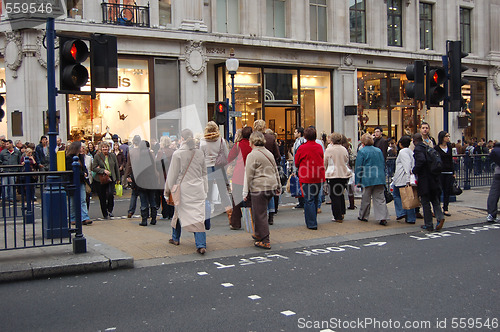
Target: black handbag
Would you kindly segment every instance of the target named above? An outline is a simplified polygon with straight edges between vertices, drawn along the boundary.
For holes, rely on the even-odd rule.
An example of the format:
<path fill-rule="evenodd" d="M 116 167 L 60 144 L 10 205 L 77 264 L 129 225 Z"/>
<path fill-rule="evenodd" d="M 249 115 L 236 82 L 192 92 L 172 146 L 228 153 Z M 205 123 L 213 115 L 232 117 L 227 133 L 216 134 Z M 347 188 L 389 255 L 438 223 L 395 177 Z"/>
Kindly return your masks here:
<path fill-rule="evenodd" d="M 456 196 L 461 195 L 463 191 L 459 186 L 457 182 L 458 181 L 454 181 L 454 183 L 452 189 L 452 194 Z"/>
<path fill-rule="evenodd" d="M 393 197 L 392 193 L 388 190 L 387 186 L 384 186 L 384 194 L 386 202 L 386 204 L 387 204 L 393 201 L 394 198 Z"/>

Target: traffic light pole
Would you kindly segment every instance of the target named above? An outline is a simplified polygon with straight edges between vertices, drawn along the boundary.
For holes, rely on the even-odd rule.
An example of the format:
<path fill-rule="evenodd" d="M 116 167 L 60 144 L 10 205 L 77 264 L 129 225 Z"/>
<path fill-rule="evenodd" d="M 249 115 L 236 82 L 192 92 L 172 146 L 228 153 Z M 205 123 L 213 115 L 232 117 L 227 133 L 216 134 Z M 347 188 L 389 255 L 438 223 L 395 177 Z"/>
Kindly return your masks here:
<path fill-rule="evenodd" d="M 57 171 L 57 158 L 55 148 L 57 144 L 56 107 L 56 98 L 57 92 L 55 78 L 55 27 L 54 18 L 47 18 L 46 27 L 47 63 L 48 110 L 49 126 L 49 171 Z M 61 190 L 57 184 L 60 180 L 59 176 L 47 176 L 47 186 L 44 191 L 43 196 L 43 200 L 44 208 L 47 212 L 47 220 L 45 220 L 45 225 L 59 225 L 63 228 L 67 223 L 67 219 L 61 217 L 61 213 L 56 213 L 60 210 L 58 205 L 61 201 L 66 202 L 64 190 Z M 86 240 L 80 230 L 79 236 L 73 239 L 73 253 L 86 253 Z"/>

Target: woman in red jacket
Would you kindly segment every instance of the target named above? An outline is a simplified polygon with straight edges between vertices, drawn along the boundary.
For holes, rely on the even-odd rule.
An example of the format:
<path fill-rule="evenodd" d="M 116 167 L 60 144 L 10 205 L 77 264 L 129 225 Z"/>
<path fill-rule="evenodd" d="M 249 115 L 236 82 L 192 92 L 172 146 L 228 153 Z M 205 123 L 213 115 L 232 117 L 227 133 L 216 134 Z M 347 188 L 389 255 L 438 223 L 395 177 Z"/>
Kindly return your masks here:
<path fill-rule="evenodd" d="M 242 192 L 243 188 L 245 168 L 247 155 L 252 151 L 249 141 L 249 138 L 252 132 L 252 127 L 246 127 L 242 128 L 241 135 L 241 140 L 234 144 L 228 156 L 228 163 L 229 163 L 236 159 L 236 163 L 232 178 L 232 190 L 234 202 L 233 212 L 230 218 L 230 229 L 236 230 L 241 228 L 241 221 L 242 215 L 241 208 L 243 200 Z"/>
<path fill-rule="evenodd" d="M 317 230 L 317 209 L 318 203 L 325 179 L 324 157 L 323 148 L 319 144 L 315 142 L 317 135 L 315 127 L 308 127 L 304 132 L 304 137 L 307 141 L 298 148 L 295 157 L 295 164 L 298 170 L 298 174 L 304 198 L 304 208 L 305 222 L 308 229 Z"/>

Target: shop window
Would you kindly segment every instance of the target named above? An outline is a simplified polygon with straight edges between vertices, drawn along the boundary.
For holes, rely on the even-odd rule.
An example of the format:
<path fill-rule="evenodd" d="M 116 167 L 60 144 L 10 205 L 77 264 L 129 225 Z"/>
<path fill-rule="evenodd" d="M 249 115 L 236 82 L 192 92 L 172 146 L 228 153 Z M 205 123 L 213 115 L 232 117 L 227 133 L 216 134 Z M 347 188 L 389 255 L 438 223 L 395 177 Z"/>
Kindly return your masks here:
<path fill-rule="evenodd" d="M 159 0 L 159 25 L 165 26 L 171 24 L 172 22 L 172 15 L 171 0 Z"/>
<path fill-rule="evenodd" d="M 0 123 L 0 133 L 5 135 L 8 131 L 6 118 L 7 114 L 7 101 L 6 88 L 7 90 L 6 84 L 5 67 L 5 63 L 3 58 L 0 58 L 0 94 L 4 99 L 4 103 L 2 107 L 6 115 L 5 116 Z"/>
<path fill-rule="evenodd" d="M 405 75 L 396 73 L 364 72 L 358 71 L 358 117 L 359 131 L 360 135 L 366 132 L 373 133 L 375 127 L 379 126 L 383 128 L 384 134 L 397 139 L 403 135 L 415 133 L 416 129 L 415 123 L 418 123 L 418 115 L 414 109 L 411 100 L 405 98 L 403 93 L 406 80 Z"/>
<path fill-rule="evenodd" d="M 402 42 L 402 0 L 387 0 L 387 22 L 388 44 L 390 46 L 397 46 L 401 47 L 403 45 Z"/>
<path fill-rule="evenodd" d="M 301 102 L 301 117 L 304 128 L 310 126 L 315 126 L 319 135 L 323 132 L 327 133 L 331 131 L 331 101 L 330 94 L 331 90 L 330 77 L 330 73 L 326 71 L 321 71 L 301 70 L 300 74 Z"/>
<path fill-rule="evenodd" d="M 482 80 L 467 78 L 469 80 L 469 84 L 462 86 L 462 95 L 465 101 L 465 113 L 470 120 L 471 126 L 465 129 L 463 134 L 466 139 L 470 141 L 473 138 L 481 139 L 487 137 L 486 127 L 487 129 L 487 117 L 486 88 L 486 81 Z"/>
<path fill-rule="evenodd" d="M 98 141 L 108 132 L 112 134 L 118 134 L 122 139 L 134 137 L 135 133 L 148 140 L 150 136 L 150 102 L 148 60 L 118 59 L 118 88 L 106 89 L 97 89 L 97 97 L 94 101 L 85 95 L 68 95 L 68 112 L 70 139 L 82 139 Z M 81 90 L 90 91 L 90 83 Z"/>
<path fill-rule="evenodd" d="M 349 0 L 349 13 L 350 35 L 350 41 L 357 43 L 366 43 L 366 9 L 364 0 Z"/>
<path fill-rule="evenodd" d="M 262 119 L 262 110 L 261 91 L 262 87 L 261 70 L 260 68 L 252 67 L 239 67 L 237 74 L 235 76 L 235 111 L 242 111 L 242 116 L 237 118 L 236 121 L 237 129 L 247 125 L 253 126 L 253 122 L 257 119 Z M 229 100 L 230 105 L 231 103 L 231 77 L 225 70 L 223 65 L 220 69 L 218 78 L 220 95 L 219 94 L 218 100 L 224 100 L 223 93 L 225 89 L 225 95 Z M 224 72 L 226 76 L 224 80 L 222 76 Z M 223 85 L 225 81 L 226 87 L 224 90 Z"/>

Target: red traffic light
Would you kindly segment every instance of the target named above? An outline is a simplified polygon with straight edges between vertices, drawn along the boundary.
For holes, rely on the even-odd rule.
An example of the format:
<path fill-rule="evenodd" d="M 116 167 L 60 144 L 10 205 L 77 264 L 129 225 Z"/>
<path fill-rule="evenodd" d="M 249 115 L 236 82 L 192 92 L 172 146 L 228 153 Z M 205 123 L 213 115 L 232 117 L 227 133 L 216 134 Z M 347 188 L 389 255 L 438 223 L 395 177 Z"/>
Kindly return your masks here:
<path fill-rule="evenodd" d="M 64 60 L 70 61 L 74 63 L 80 63 L 85 61 L 88 57 L 89 51 L 87 45 L 82 40 L 76 39 L 72 39 L 74 40 L 69 40 L 65 42 L 62 46 L 62 51 L 61 55 L 66 59 Z"/>
<path fill-rule="evenodd" d="M 428 106 L 438 106 L 441 101 L 445 99 L 446 95 L 446 92 L 443 86 L 446 80 L 446 70 L 442 67 L 434 67 L 429 70 L 427 80 L 427 89 L 426 98 L 427 96 L 426 102 Z"/>
<path fill-rule="evenodd" d="M 219 102 L 217 111 L 220 113 L 224 113 L 224 104 L 220 103 Z"/>
<path fill-rule="evenodd" d="M 81 63 L 87 59 L 89 55 L 89 50 L 86 43 L 79 39 L 70 38 L 61 36 L 59 40 L 60 42 L 60 82 L 61 90 L 66 91 L 72 91 L 77 92 L 81 90 L 79 89 L 87 84 L 89 77 L 89 72 Z"/>

